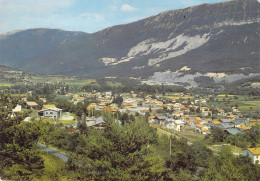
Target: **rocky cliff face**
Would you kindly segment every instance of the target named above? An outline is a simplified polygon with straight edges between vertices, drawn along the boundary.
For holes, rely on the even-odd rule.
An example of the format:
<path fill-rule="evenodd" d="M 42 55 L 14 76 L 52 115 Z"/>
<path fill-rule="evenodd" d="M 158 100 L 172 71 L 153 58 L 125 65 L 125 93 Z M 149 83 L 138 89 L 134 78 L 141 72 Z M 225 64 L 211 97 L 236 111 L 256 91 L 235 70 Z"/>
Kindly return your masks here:
<path fill-rule="evenodd" d="M 93 34 L 88 34 L 68 32 L 59 33 L 38 37 L 37 33 L 34 33 L 34 38 L 28 41 L 26 36 L 22 35 L 26 32 L 21 32 L 9 35 L 0 36 L 0 63 L 17 66 L 26 71 L 36 71 L 42 73 L 58 74 L 85 75 L 94 77 L 99 76 L 125 76 L 142 77 L 146 78 L 154 74 L 154 72 L 175 72 L 185 66 L 190 68 L 183 74 L 193 74 L 197 73 L 204 74 L 211 72 L 215 73 L 238 74 L 246 74 L 259 72 L 259 57 L 260 3 L 256 0 L 237 0 L 227 2 L 212 4 L 205 4 L 193 7 L 165 12 L 133 23 L 111 27 Z M 47 35 L 48 30 L 45 30 Z"/>

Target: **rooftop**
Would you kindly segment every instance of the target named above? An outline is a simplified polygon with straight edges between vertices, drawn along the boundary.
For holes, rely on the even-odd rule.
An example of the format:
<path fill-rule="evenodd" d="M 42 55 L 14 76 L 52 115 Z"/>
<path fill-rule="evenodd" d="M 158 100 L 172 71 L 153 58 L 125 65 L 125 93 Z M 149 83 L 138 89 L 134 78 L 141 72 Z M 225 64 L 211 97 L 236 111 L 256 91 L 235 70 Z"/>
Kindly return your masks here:
<path fill-rule="evenodd" d="M 55 108 L 57 107 L 53 104 L 49 104 L 47 105 L 43 105 L 44 110 L 45 109 Z"/>
<path fill-rule="evenodd" d="M 260 153 L 260 147 L 256 147 L 254 148 L 247 148 L 247 150 L 251 152 L 251 153 L 255 155 L 259 155 Z"/>

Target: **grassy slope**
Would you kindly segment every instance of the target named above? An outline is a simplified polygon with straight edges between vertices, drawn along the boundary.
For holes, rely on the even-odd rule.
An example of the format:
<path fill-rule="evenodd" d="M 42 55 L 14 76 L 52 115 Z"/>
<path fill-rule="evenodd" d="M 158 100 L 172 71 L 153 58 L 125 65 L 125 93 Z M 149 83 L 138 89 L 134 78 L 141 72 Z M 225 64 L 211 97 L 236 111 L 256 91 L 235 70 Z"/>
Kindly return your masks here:
<path fill-rule="evenodd" d="M 47 181 L 58 180 L 65 181 L 70 180 L 65 176 L 64 175 L 65 167 L 65 163 L 58 158 L 54 156 L 44 152 L 40 152 L 42 153 L 40 154 L 44 161 L 44 164 L 45 168 L 44 168 L 42 176 L 41 176 L 38 178 L 34 178 L 33 181 Z"/>

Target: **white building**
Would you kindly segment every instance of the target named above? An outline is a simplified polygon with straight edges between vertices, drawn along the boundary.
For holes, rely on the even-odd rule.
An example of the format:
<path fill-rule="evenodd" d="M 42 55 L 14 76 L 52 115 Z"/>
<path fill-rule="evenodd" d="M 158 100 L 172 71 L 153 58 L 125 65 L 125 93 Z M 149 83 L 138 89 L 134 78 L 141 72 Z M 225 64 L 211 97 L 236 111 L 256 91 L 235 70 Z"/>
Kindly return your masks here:
<path fill-rule="evenodd" d="M 38 115 L 43 117 L 52 118 L 56 118 L 58 119 L 62 117 L 62 109 L 56 108 L 50 108 L 48 109 L 44 109 L 38 112 Z"/>
<path fill-rule="evenodd" d="M 260 147 L 257 147 L 253 148 L 247 148 L 247 149 L 242 151 L 242 155 L 246 156 L 247 155 L 251 158 L 252 158 L 254 164 L 260 164 Z"/>
<path fill-rule="evenodd" d="M 168 129 L 172 129 L 177 131 L 181 131 L 182 127 L 183 129 L 184 123 L 184 122 L 180 120 L 168 119 L 165 124 L 166 128 Z"/>
<path fill-rule="evenodd" d="M 10 113 L 10 117 L 12 118 L 16 116 L 17 116 L 18 113 L 22 112 L 22 106 L 18 104 L 17 105 L 13 110 L 12 108 L 12 111 Z"/>

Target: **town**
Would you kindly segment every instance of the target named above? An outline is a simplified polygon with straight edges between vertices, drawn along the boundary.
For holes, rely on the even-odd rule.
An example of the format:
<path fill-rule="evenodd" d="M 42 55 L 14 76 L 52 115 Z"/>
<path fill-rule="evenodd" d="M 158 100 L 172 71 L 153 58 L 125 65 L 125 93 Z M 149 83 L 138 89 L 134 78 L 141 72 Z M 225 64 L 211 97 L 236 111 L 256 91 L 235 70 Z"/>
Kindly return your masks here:
<path fill-rule="evenodd" d="M 234 150 L 234 154 L 238 155 L 243 153 L 250 152 L 255 164 L 259 164 L 259 160 L 258 156 L 259 152 L 258 141 L 250 143 L 247 141 L 237 141 L 229 139 L 233 136 L 242 135 L 249 131 L 260 123 L 259 114 L 259 96 L 250 94 L 248 95 L 231 95 L 227 93 L 198 94 L 191 91 L 187 91 L 177 90 L 177 92 L 170 91 L 163 85 L 155 87 L 156 91 L 153 91 L 153 86 L 145 85 L 139 85 L 141 90 L 114 91 L 123 87 L 120 83 L 113 82 L 117 87 L 111 86 L 112 91 L 109 91 L 109 87 L 104 88 L 107 91 L 99 91 L 103 88 L 96 88 L 98 84 L 95 80 L 91 80 L 89 86 L 84 86 L 81 82 L 87 82 L 81 80 L 78 87 L 72 86 L 68 84 L 57 81 L 38 82 L 28 81 L 28 78 L 23 78 L 27 85 L 23 86 L 16 86 L 15 93 L 13 97 L 17 98 L 19 103 L 9 113 L 10 117 L 14 117 L 21 112 L 30 110 L 30 114 L 23 120 L 29 122 L 32 120 L 39 120 L 52 124 L 65 126 L 69 131 L 77 131 L 79 121 L 86 122 L 87 127 L 93 127 L 97 129 L 102 129 L 107 125 L 102 116 L 105 113 L 110 113 L 120 124 L 124 124 L 141 116 L 148 122 L 150 126 L 170 134 L 188 139 L 191 143 L 200 140 L 204 140 L 215 134 L 222 135 L 222 138 L 218 138 L 218 141 L 230 144 Z M 212 143 L 209 148 L 215 151 L 219 149 Z M 2 90 L 7 93 L 13 90 L 6 87 Z M 38 87 L 42 87 L 43 92 L 37 92 Z M 257 151 L 249 151 L 251 147 L 254 146 Z M 247 102 L 253 104 L 245 106 Z"/>

